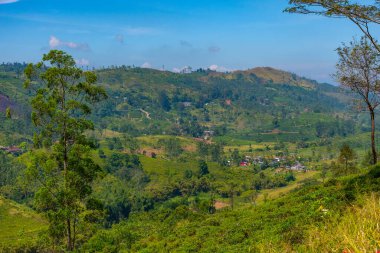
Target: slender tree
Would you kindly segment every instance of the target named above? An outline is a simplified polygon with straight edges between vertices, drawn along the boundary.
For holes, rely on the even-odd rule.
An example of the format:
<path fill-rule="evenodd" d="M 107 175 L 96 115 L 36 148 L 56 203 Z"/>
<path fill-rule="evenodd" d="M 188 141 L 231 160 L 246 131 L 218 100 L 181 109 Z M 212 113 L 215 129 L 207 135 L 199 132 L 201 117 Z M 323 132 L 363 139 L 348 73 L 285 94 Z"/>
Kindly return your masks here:
<path fill-rule="evenodd" d="M 91 159 L 89 143 L 85 135 L 85 131 L 94 129 L 93 123 L 85 118 L 91 113 L 91 104 L 107 97 L 104 89 L 95 85 L 97 79 L 94 72 L 86 72 L 76 67 L 74 59 L 63 51 L 53 50 L 43 56 L 42 61 L 35 65 L 29 64 L 25 70 L 25 87 L 35 91 L 35 96 L 31 99 L 32 110 L 32 121 L 37 128 L 34 138 L 35 149 L 31 152 L 28 164 L 28 176 L 39 183 L 39 187 L 35 195 L 36 208 L 45 214 L 49 222 L 49 233 L 55 244 L 60 244 L 65 237 L 67 251 L 75 250 L 77 237 L 80 227 L 84 231 L 83 222 L 90 219 L 87 216 L 94 207 L 99 207 L 94 200 L 88 199 L 91 192 L 91 184 L 95 177 L 99 168 Z"/>
<path fill-rule="evenodd" d="M 164 90 L 159 93 L 159 99 L 158 97 L 159 103 L 164 110 L 166 111 L 170 111 L 171 109 L 171 104 L 168 96 L 167 95 L 167 94 Z"/>
<path fill-rule="evenodd" d="M 378 104 L 378 55 L 380 52 L 380 46 L 373 34 L 371 25 L 376 25 L 380 24 L 380 0 L 361 1 L 349 0 L 289 0 L 289 6 L 285 11 L 291 13 L 312 14 L 336 18 L 346 18 L 355 24 L 365 36 L 366 40 L 362 39 L 359 43 L 353 42 L 350 46 L 337 49 L 341 59 L 338 65 L 338 76 L 342 85 L 348 87 L 355 92 L 359 94 L 366 104 L 371 115 L 372 129 L 371 139 L 372 163 L 377 163 L 377 157 L 374 137 L 375 129 L 374 112 Z"/>
<path fill-rule="evenodd" d="M 369 43 L 367 39 L 364 37 L 359 41 L 354 41 L 337 49 L 339 56 L 339 61 L 337 65 L 337 70 L 336 77 L 343 87 L 345 87 L 360 96 L 360 102 L 365 104 L 365 107 L 369 112 L 371 120 L 371 142 L 372 160 L 373 164 L 377 164 L 377 155 L 375 141 L 375 110 L 380 103 L 380 54 L 373 45 Z"/>
<path fill-rule="evenodd" d="M 231 155 L 231 158 L 233 162 L 236 166 L 240 166 L 239 165 L 241 161 L 241 156 L 238 149 L 234 149 Z"/>
<path fill-rule="evenodd" d="M 6 118 L 10 118 L 8 119 L 12 118 L 11 108 L 9 107 L 7 107 L 6 110 Z"/>
<path fill-rule="evenodd" d="M 257 190 L 253 190 L 250 197 L 251 199 L 251 203 L 254 205 L 256 205 L 256 202 L 259 195 L 259 191 Z"/>
<path fill-rule="evenodd" d="M 198 163 L 199 172 L 199 176 L 201 177 L 205 175 L 209 174 L 208 166 L 206 162 L 204 160 L 200 160 Z"/>
<path fill-rule="evenodd" d="M 356 155 L 354 151 L 348 144 L 344 144 L 340 149 L 339 162 L 343 164 L 344 164 L 345 168 L 345 173 L 349 172 L 348 171 L 348 167 L 351 162 L 356 158 Z"/>
<path fill-rule="evenodd" d="M 209 145 L 206 143 L 202 141 L 197 143 L 197 151 L 199 155 L 202 159 L 207 159 L 207 157 L 209 153 Z"/>
<path fill-rule="evenodd" d="M 324 183 L 327 176 L 328 171 L 328 167 L 325 163 L 322 167 L 321 174 L 322 182 Z"/>
<path fill-rule="evenodd" d="M 218 162 L 220 163 L 222 159 L 223 151 L 223 145 L 220 143 L 214 143 L 216 144 L 212 144 L 210 147 L 211 160 L 214 162 Z"/>
<path fill-rule="evenodd" d="M 236 193 L 237 195 L 237 187 L 238 185 L 234 182 L 230 181 L 228 185 L 229 189 L 228 191 L 230 203 L 231 210 L 235 209 L 234 208 L 235 198 Z"/>

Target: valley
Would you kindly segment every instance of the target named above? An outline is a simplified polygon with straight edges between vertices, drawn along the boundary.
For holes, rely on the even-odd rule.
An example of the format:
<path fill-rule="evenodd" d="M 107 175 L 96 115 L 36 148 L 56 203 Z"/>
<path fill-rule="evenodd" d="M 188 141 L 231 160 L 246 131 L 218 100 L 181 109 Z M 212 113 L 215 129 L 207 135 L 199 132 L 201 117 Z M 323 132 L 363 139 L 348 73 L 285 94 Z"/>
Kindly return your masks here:
<path fill-rule="evenodd" d="M 369 180 L 367 153 L 369 149 L 369 121 L 365 115 L 352 109 L 350 105 L 353 95 L 332 85 L 323 84 L 269 67 L 222 74 L 207 70 L 198 70 L 186 75 L 124 66 L 98 70 L 99 85 L 105 88 L 109 97 L 93 107 L 93 114 L 89 117 L 95 124 L 95 129 L 85 131 L 91 147 L 90 157 L 100 168 L 99 175 L 92 184 L 93 190 L 89 198 L 98 200 L 102 207 L 92 215 L 96 222 L 80 233 L 86 241 L 81 242 L 81 252 L 154 252 L 176 250 L 188 252 L 263 251 L 271 245 L 274 253 L 289 247 L 301 251 L 309 237 L 312 226 L 336 219 L 349 206 L 376 186 L 377 176 L 363 189 L 351 189 L 351 181 Z M 2 200 L 1 224 L 21 224 L 11 228 L 5 227 L 0 240 L 3 250 L 22 249 L 29 251 L 50 246 L 39 243 L 39 238 L 47 235 L 47 221 L 31 210 L 38 184 L 30 184 L 24 171 L 33 157 L 33 127 L 30 121 L 31 109 L 27 103 L 31 95 L 22 86 L 22 76 L 16 76 L 20 65 L 0 65 L 3 104 L 0 145 L 17 147 L 20 153 L 10 153 L 5 148 L 1 155 L 2 162 L 0 193 L 7 198 Z M 348 171 L 339 161 L 342 144 L 349 144 L 357 154 Z M 11 108 L 12 118 L 5 118 L 5 108 Z M 334 215 L 324 217 L 324 210 L 334 210 Z M 369 173 L 377 173 L 378 167 L 372 167 Z"/>

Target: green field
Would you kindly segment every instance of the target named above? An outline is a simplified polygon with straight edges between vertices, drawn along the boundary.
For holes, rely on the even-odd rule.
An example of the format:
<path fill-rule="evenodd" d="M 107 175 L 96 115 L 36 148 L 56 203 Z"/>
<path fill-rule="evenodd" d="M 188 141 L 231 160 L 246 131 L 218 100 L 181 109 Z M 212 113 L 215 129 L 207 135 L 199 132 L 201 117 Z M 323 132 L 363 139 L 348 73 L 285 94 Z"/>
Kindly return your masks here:
<path fill-rule="evenodd" d="M 22 205 L 16 203 L 12 201 L 0 197 L 0 247 L 10 247 L 15 246 L 20 247 L 22 245 L 35 245 L 39 233 L 47 229 L 47 222 L 40 216 L 30 209 Z"/>

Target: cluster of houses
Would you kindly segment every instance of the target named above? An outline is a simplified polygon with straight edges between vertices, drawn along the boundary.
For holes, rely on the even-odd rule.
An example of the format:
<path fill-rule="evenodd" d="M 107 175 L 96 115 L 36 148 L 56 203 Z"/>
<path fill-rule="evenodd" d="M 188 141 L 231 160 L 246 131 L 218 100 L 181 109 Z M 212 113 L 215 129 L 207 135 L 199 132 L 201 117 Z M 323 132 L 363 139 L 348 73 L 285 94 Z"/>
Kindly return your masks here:
<path fill-rule="evenodd" d="M 268 167 L 275 167 L 286 170 L 297 171 L 304 171 L 308 170 L 306 166 L 304 166 L 301 162 L 297 161 L 296 161 L 291 165 L 289 165 L 289 160 L 285 157 L 274 157 L 270 159 L 269 160 L 259 156 L 257 157 L 245 156 L 245 158 L 241 161 L 239 165 L 242 167 L 247 167 L 251 165 L 262 165 L 267 162 Z"/>
<path fill-rule="evenodd" d="M 23 150 L 16 146 L 10 146 L 6 147 L 4 146 L 0 146 L 0 150 L 1 150 L 7 153 L 17 156 L 22 154 L 23 152 Z"/>
<path fill-rule="evenodd" d="M 286 168 L 294 171 L 306 171 L 307 169 L 308 168 L 300 163 L 301 162 L 296 161 L 294 165 L 290 166 L 286 166 Z"/>

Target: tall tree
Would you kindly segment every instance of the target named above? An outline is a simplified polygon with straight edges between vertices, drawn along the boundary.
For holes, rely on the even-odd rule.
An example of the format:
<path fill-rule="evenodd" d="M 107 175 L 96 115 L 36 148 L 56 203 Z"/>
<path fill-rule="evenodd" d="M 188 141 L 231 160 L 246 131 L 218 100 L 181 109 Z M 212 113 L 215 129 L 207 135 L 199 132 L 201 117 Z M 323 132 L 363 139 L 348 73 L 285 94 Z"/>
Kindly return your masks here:
<path fill-rule="evenodd" d="M 202 159 L 206 158 L 206 160 L 209 152 L 209 145 L 206 143 L 202 141 L 201 141 L 197 143 L 197 151 L 199 155 Z"/>
<path fill-rule="evenodd" d="M 223 150 L 223 145 L 220 143 L 217 143 L 210 145 L 210 149 L 211 159 L 213 162 L 220 162 L 222 160 Z"/>
<path fill-rule="evenodd" d="M 10 118 L 8 119 L 12 118 L 11 108 L 9 107 L 7 107 L 6 110 L 6 118 Z"/>
<path fill-rule="evenodd" d="M 45 214 L 49 222 L 49 232 L 55 244 L 60 244 L 65 237 L 67 251 L 75 250 L 76 240 L 83 221 L 88 220 L 86 216 L 95 205 L 93 200 L 89 199 L 91 191 L 91 183 L 96 177 L 99 166 L 95 164 L 91 158 L 89 143 L 85 135 L 85 131 L 94 129 L 93 123 L 85 118 L 92 112 L 89 105 L 107 97 L 104 89 L 95 85 L 97 79 L 94 72 L 86 72 L 76 67 L 74 59 L 64 51 L 53 50 L 43 56 L 42 61 L 35 65 L 29 64 L 25 70 L 26 81 L 24 86 L 35 91 L 35 96 L 31 99 L 32 110 L 32 120 L 37 129 L 34 138 L 35 148 L 28 163 L 28 175 L 39 183 L 39 188 L 35 195 L 36 208 Z"/>
<path fill-rule="evenodd" d="M 376 0 L 362 1 L 362 2 L 351 0 L 289 0 L 290 7 L 284 10 L 287 12 L 305 14 L 313 14 L 337 18 L 346 18 L 355 24 L 369 40 L 375 49 L 380 53 L 380 47 L 377 43 L 377 39 L 372 34 L 370 24 L 380 24 L 380 1 Z"/>
<path fill-rule="evenodd" d="M 344 144 L 341 148 L 340 150 L 339 161 L 345 165 L 345 171 L 347 174 L 348 169 L 348 165 L 356 158 L 356 155 L 354 151 L 348 144 Z"/>
<path fill-rule="evenodd" d="M 162 146 L 164 149 L 167 155 L 171 158 L 176 158 L 182 154 L 183 152 L 183 148 L 182 148 L 180 140 L 177 138 L 169 138 L 167 139 L 163 139 L 159 140 L 158 144 Z"/>
<path fill-rule="evenodd" d="M 168 95 L 167 97 L 167 93 L 163 90 L 159 93 L 159 99 L 158 97 L 159 103 L 164 110 L 166 111 L 170 111 L 171 109 L 171 105 Z"/>
<path fill-rule="evenodd" d="M 337 65 L 337 72 L 336 76 L 341 85 L 349 89 L 360 96 L 361 103 L 364 103 L 366 108 L 369 112 L 371 120 L 371 140 L 372 160 L 373 164 L 377 164 L 377 155 L 375 141 L 375 110 L 380 103 L 380 54 L 373 45 L 369 43 L 367 39 L 363 37 L 360 41 L 354 41 L 337 49 L 339 56 L 339 61 Z"/>
<path fill-rule="evenodd" d="M 237 166 L 239 166 L 240 163 L 242 158 L 240 154 L 238 149 L 234 149 L 231 155 L 232 162 Z"/>
<path fill-rule="evenodd" d="M 208 166 L 206 162 L 204 160 L 200 160 L 198 163 L 199 172 L 199 176 L 201 177 L 205 175 L 209 174 Z"/>
<path fill-rule="evenodd" d="M 380 24 L 380 0 L 359 1 L 351 0 L 289 0 L 290 7 L 284 10 L 290 13 L 313 14 L 336 18 L 346 18 L 355 24 L 361 31 L 367 40 L 362 39 L 359 44 L 357 43 L 352 44 L 348 47 L 339 48 L 338 52 L 341 58 L 338 64 L 338 76 L 343 86 L 346 86 L 360 95 L 364 100 L 371 115 L 372 128 L 371 141 L 372 157 L 373 163 L 377 163 L 377 159 L 374 136 L 375 130 L 374 115 L 374 111 L 378 104 L 378 86 L 377 82 L 378 78 L 378 65 L 378 55 L 380 52 L 380 47 L 371 30 L 371 25 L 375 25 Z M 360 57 L 360 53 L 365 53 L 368 55 Z M 357 83 L 349 84 L 353 81 Z M 354 59 L 349 59 L 351 57 Z"/>

